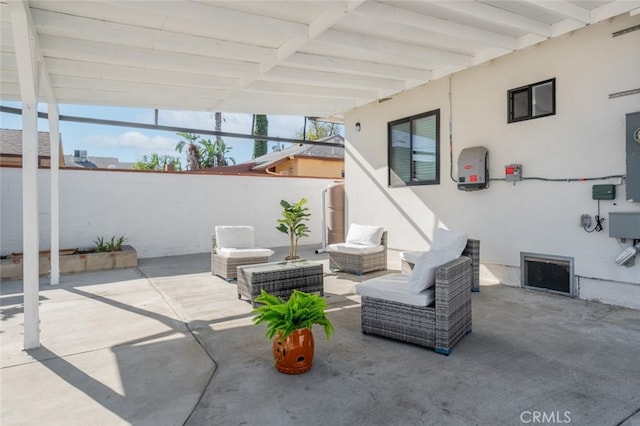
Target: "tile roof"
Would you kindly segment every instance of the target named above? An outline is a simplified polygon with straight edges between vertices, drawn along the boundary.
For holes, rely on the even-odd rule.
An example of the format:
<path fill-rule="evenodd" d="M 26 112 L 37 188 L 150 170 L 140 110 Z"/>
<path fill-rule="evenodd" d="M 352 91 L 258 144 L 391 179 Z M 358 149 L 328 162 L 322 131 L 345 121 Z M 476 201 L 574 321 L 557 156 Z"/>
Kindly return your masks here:
<path fill-rule="evenodd" d="M 264 170 L 283 160 L 292 157 L 309 157 L 335 159 L 344 159 L 344 138 L 340 135 L 332 135 L 315 142 L 326 142 L 328 146 L 318 145 L 309 145 L 305 144 L 295 145 L 279 151 L 275 151 L 254 159 L 250 162 L 257 164 L 252 170 Z M 335 146 L 337 144 L 342 146 Z"/>
<path fill-rule="evenodd" d="M 135 163 L 127 162 L 121 162 L 115 157 L 86 156 L 86 161 L 76 160 L 75 155 L 64 155 L 64 159 L 65 167 L 70 168 L 80 168 L 103 169 L 121 169 L 132 170 Z"/>
<path fill-rule="evenodd" d="M 22 130 L 6 129 L 0 129 L 0 155 L 22 155 Z M 38 155 L 44 157 L 50 157 L 50 140 L 48 132 L 38 132 Z"/>

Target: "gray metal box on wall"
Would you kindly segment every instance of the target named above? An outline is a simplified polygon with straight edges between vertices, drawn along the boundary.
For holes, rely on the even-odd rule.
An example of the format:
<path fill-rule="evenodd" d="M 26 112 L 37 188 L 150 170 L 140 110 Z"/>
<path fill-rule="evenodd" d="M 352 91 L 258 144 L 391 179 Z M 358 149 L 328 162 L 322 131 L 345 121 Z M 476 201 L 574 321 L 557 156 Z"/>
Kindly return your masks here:
<path fill-rule="evenodd" d="M 631 202 L 640 202 L 640 112 L 626 114 L 626 199 Z"/>
<path fill-rule="evenodd" d="M 640 212 L 609 212 L 609 236 L 613 238 L 619 238 L 640 239 Z"/>
<path fill-rule="evenodd" d="M 488 165 L 488 150 L 484 147 L 478 147 L 466 148 L 462 150 L 458 158 L 458 189 L 468 191 L 483 189 L 487 187 L 489 182 Z"/>

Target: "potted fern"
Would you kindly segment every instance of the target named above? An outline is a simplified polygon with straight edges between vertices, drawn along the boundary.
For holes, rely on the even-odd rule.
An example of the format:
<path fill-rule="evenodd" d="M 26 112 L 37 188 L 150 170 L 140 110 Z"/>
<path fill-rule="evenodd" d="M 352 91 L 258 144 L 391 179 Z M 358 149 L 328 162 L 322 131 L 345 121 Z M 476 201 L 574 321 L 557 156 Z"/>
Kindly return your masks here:
<path fill-rule="evenodd" d="M 289 235 L 290 243 L 289 254 L 284 260 L 296 260 L 300 258 L 297 255 L 298 242 L 301 237 L 308 237 L 309 229 L 305 223 L 310 215 L 308 208 L 303 206 L 308 202 L 303 198 L 295 204 L 290 203 L 285 200 L 281 200 L 282 212 L 282 218 L 277 220 L 278 225 L 275 227 L 279 231 Z"/>
<path fill-rule="evenodd" d="M 266 338 L 273 339 L 273 355 L 276 369 L 281 372 L 289 374 L 299 374 L 311 370 L 314 354 L 314 342 L 312 330 L 312 325 L 317 324 L 323 327 L 328 341 L 334 332 L 334 328 L 327 316 L 325 310 L 327 306 L 325 299 L 317 295 L 294 290 L 287 302 L 262 290 L 260 295 L 254 301 L 263 305 L 255 308 L 253 321 L 256 325 L 264 322 L 267 326 Z"/>

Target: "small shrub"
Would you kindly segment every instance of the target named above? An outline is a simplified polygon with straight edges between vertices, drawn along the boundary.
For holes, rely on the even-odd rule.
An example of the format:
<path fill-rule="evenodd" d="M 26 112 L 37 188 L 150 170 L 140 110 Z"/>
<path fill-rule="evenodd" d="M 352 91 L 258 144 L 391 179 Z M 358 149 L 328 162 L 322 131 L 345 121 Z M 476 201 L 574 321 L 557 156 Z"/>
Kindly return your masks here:
<path fill-rule="evenodd" d="M 105 241 L 104 237 L 98 237 L 94 242 L 96 245 L 96 252 L 114 252 L 122 250 L 122 246 L 126 240 L 126 239 L 123 235 L 116 239 L 113 235 L 109 241 Z"/>

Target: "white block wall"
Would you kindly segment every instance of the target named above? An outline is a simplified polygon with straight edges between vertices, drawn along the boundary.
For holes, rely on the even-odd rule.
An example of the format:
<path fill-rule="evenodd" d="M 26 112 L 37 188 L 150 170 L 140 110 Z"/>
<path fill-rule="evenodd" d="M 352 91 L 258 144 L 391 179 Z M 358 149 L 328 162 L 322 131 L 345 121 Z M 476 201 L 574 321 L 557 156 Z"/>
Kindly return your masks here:
<path fill-rule="evenodd" d="M 129 244 L 136 248 L 140 258 L 203 252 L 210 252 L 211 234 L 216 225 L 254 225 L 257 245 L 270 247 L 289 246 L 288 237 L 275 229 L 276 221 L 280 216 L 280 199 L 296 202 L 304 197 L 312 215 L 308 224 L 311 230 L 309 238 L 302 239 L 300 244 L 320 244 L 322 240 L 321 227 L 321 190 L 334 181 L 325 179 L 283 178 L 130 172 L 116 171 L 68 170 L 62 169 L 60 173 L 60 248 L 91 247 L 97 237 L 125 236 Z M 22 251 L 22 204 L 21 169 L 0 168 L 0 250 L 3 255 L 16 251 Z M 38 170 L 40 229 L 40 249 L 49 249 L 50 229 L 49 171 Z"/>

